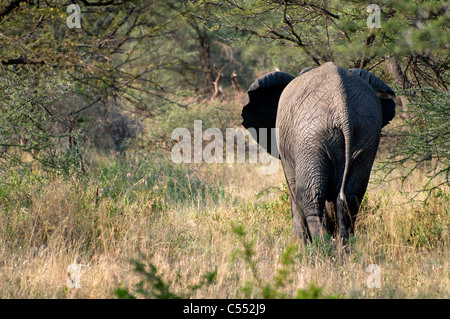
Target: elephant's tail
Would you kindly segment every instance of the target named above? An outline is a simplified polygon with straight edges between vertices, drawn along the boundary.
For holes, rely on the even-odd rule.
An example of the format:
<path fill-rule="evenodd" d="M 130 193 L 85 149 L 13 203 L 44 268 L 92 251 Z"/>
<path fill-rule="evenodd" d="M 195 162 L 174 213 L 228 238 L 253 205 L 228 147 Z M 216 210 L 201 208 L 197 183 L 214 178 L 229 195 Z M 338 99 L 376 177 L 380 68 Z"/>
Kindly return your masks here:
<path fill-rule="evenodd" d="M 346 124 L 342 130 L 344 138 L 345 148 L 345 163 L 343 175 L 339 193 L 339 198 L 343 201 L 345 201 L 345 192 L 344 192 L 347 179 L 351 163 L 352 158 L 351 149 L 353 137 L 353 130 L 350 124 Z"/>
<path fill-rule="evenodd" d="M 353 128 L 350 123 L 343 126 L 342 132 L 344 137 L 345 145 L 345 163 L 344 170 L 340 187 L 339 195 L 336 202 L 336 210 L 338 222 L 341 238 L 348 238 L 348 232 L 345 225 L 346 212 L 348 211 L 347 200 L 345 194 L 345 188 L 351 164 L 352 158 L 352 154 L 351 150 L 353 141 Z"/>

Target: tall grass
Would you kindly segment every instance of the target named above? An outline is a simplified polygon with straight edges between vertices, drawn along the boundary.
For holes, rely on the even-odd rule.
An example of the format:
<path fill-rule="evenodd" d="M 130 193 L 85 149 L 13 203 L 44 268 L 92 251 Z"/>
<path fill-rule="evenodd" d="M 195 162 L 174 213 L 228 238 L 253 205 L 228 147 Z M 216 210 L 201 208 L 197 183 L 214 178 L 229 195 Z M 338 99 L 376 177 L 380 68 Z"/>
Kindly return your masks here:
<path fill-rule="evenodd" d="M 141 161 L 100 157 L 86 176 L 49 175 L 38 170 L 4 173 L 0 186 L 0 298 L 114 298 L 119 287 L 131 295 L 142 298 L 137 289 L 143 278 L 130 260 L 136 260 L 149 267 L 153 265 L 158 277 L 174 295 L 200 298 L 277 297 L 337 296 L 351 298 L 449 298 L 449 249 L 450 193 L 448 188 L 440 186 L 426 202 L 410 200 L 410 194 L 421 178 L 420 170 L 406 183 L 394 180 L 388 183 L 371 184 L 362 205 L 349 255 L 342 253 L 331 240 L 327 243 L 304 247 L 291 238 L 292 230 L 289 199 L 283 187 L 284 181 L 281 169 L 274 176 L 260 175 L 258 165 L 245 164 L 227 165 L 198 165 L 189 169 L 155 157 Z M 73 263 L 82 264 L 80 282 L 82 288 L 67 288 L 67 267 Z M 366 271 L 370 264 L 380 265 L 381 288 L 369 288 L 367 283 L 370 273 Z M 214 281 L 191 290 L 214 271 Z M 236 235 L 236 224 L 243 228 L 240 235 Z"/>

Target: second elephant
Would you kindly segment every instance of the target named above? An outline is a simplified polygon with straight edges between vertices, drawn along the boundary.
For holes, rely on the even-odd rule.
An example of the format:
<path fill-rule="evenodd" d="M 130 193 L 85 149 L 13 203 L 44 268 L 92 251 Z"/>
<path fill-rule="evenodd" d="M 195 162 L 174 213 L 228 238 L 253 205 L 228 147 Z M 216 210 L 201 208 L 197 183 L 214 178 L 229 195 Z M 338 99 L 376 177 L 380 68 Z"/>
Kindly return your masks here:
<path fill-rule="evenodd" d="M 393 90 L 370 72 L 360 69 L 342 69 L 330 61 L 317 68 L 313 68 L 302 71 L 296 78 L 284 72 L 273 72 L 262 76 L 249 87 L 247 103 L 242 110 L 243 126 L 247 128 L 277 128 L 279 136 L 278 149 L 290 193 L 294 235 L 306 241 L 310 241 L 315 237 L 323 238 L 324 234 L 337 235 L 345 242 L 354 230 L 354 225 L 361 201 L 366 191 L 371 170 L 378 147 L 382 127 L 388 124 L 395 115 L 395 94 Z M 276 151 L 271 154 L 277 157 Z"/>

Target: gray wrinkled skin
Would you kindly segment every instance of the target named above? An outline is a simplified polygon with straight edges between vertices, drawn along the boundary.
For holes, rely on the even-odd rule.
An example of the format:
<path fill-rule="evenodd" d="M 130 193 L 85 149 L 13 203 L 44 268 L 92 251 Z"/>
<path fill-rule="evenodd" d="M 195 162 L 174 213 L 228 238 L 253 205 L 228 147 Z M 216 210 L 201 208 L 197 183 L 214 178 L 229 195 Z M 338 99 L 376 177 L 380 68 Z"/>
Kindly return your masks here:
<path fill-rule="evenodd" d="M 279 129 L 279 151 L 291 198 L 294 235 L 306 241 L 316 237 L 323 238 L 324 234 L 334 235 L 337 231 L 344 243 L 353 229 L 360 203 L 365 193 L 379 142 L 382 125 L 382 111 L 380 102 L 374 90 L 367 81 L 332 63 L 327 63 L 318 68 L 312 69 L 302 74 L 287 85 L 280 98 L 275 126 Z"/>
<path fill-rule="evenodd" d="M 317 68 L 309 68 L 302 71 L 296 78 L 284 72 L 271 72 L 260 77 L 249 87 L 247 100 L 242 110 L 243 126 L 248 129 L 277 128 L 279 133 L 278 152 L 271 152 L 272 155 L 281 159 L 291 198 L 294 235 L 306 242 L 311 240 L 315 237 L 322 238 L 326 235 L 337 236 L 345 243 L 353 229 L 359 207 L 366 190 L 371 170 L 378 147 L 381 130 L 395 115 L 395 94 L 392 89 L 370 72 L 360 69 L 343 70 L 330 61 Z M 264 137 L 255 132 L 257 142 L 263 141 Z M 273 149 L 267 146 L 268 152 Z"/>

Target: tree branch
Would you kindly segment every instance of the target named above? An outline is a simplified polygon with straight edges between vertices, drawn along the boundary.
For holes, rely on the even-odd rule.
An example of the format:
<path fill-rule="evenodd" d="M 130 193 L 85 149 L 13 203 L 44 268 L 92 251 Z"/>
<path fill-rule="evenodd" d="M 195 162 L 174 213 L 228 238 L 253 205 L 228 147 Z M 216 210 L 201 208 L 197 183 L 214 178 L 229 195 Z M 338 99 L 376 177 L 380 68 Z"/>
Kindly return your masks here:
<path fill-rule="evenodd" d="M 68 113 L 68 116 L 71 116 L 76 114 L 87 109 L 88 108 L 89 108 L 101 100 L 101 99 L 99 96 L 97 99 L 88 105 L 79 109 L 79 110 Z"/>
<path fill-rule="evenodd" d="M 15 58 L 17 59 L 2 60 L 1 59 L 0 64 L 5 65 L 15 65 L 34 64 L 45 64 L 45 61 L 41 59 L 35 59 L 19 58 Z"/>

